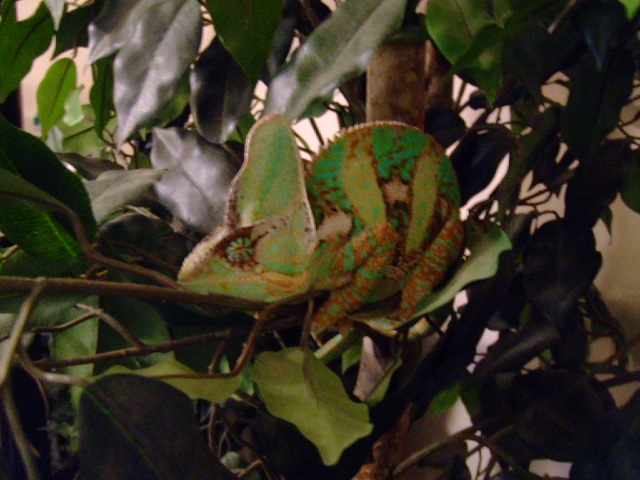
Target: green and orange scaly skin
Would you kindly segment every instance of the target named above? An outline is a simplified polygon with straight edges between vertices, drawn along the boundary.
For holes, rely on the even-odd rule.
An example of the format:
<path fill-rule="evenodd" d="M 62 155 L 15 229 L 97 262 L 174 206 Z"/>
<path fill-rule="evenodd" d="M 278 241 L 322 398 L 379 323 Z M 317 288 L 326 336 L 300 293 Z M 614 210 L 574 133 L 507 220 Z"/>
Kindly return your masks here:
<path fill-rule="evenodd" d="M 342 324 L 347 315 L 367 303 L 383 299 L 402 290 L 399 317 L 405 320 L 412 315 L 419 301 L 429 295 L 445 275 L 448 268 L 458 257 L 463 246 L 463 227 L 458 215 L 459 193 L 452 166 L 435 140 L 414 128 L 397 122 L 380 122 L 360 125 L 341 132 L 306 168 L 300 157 L 288 120 L 280 116 L 271 116 L 258 121 L 248 139 L 244 165 L 233 183 L 224 224 L 202 241 L 185 260 L 177 279 L 188 288 L 203 293 L 222 293 L 246 299 L 270 302 L 311 291 L 324 290 L 331 292 L 329 297 L 314 314 L 313 321 L 315 332 Z"/>

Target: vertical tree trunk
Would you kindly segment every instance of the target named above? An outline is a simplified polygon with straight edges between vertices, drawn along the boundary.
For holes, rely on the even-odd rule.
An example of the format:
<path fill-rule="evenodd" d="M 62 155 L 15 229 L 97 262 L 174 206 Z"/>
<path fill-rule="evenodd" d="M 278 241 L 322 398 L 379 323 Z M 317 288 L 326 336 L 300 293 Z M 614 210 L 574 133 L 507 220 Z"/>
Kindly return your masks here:
<path fill-rule="evenodd" d="M 411 45 L 396 43 L 381 46 L 374 55 L 367 73 L 367 121 L 392 120 L 402 121 L 422 129 L 424 124 L 425 51 L 424 44 Z"/>

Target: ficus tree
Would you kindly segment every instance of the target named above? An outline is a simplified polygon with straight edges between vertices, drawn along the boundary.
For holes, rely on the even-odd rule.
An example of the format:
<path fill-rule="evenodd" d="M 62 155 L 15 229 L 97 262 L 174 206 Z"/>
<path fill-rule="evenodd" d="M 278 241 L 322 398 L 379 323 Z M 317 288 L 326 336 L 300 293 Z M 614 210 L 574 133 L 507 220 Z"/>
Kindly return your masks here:
<path fill-rule="evenodd" d="M 5 116 L 0 117 L 0 381 L 2 403 L 0 470 L 7 479 L 205 479 L 302 479 L 399 478 L 405 471 L 419 479 L 428 466 L 442 479 L 536 479 L 530 464 L 538 458 L 572 463 L 570 479 L 635 479 L 640 475 L 639 396 L 619 406 L 612 398 L 611 388 L 640 380 L 629 359 L 636 342 L 609 312 L 593 282 L 603 263 L 592 232 L 596 223 L 608 228 L 617 220 L 609 206 L 618 197 L 633 211 L 640 212 L 640 166 L 638 154 L 638 0 L 429 0 L 425 6 L 415 0 L 130 0 L 43 1 L 29 18 L 16 18 L 17 0 L 0 2 L 0 98 Z M 394 310 L 396 297 L 358 313 L 352 340 L 315 345 L 305 320 L 327 295 L 322 291 L 276 304 L 188 292 L 175 281 L 181 262 L 196 243 L 222 221 L 231 181 L 241 166 L 246 135 L 258 118 L 276 112 L 311 131 L 297 138 L 304 157 L 314 156 L 310 143 L 326 144 L 333 133 L 319 127 L 318 117 L 329 118 L 341 127 L 382 119 L 401 120 L 426 131 L 447 148 L 458 177 L 465 214 L 466 250 L 437 291 L 422 302 L 412 323 L 390 326 L 378 312 Z M 471 426 L 404 458 L 403 437 L 416 418 L 443 414 L 460 398 L 471 417 Z M 52 60 L 37 89 L 38 134 L 27 133 L 10 109 L 23 78 L 42 54 Z M 590 357 L 590 345 L 606 338 L 613 348 L 605 360 Z M 480 338 L 488 329 L 498 334 L 487 352 L 478 356 Z M 428 326 L 417 336 L 408 333 L 416 319 L 429 316 Z M 482 459 L 473 469 L 467 460 L 480 450 Z M 86 66 L 76 57 L 87 50 Z"/>

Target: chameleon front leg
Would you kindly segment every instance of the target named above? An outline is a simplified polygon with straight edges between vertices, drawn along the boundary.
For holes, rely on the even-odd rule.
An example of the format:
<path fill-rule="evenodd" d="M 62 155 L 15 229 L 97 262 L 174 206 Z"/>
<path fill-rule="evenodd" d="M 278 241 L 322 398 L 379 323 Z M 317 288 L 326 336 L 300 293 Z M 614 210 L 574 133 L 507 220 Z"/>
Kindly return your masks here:
<path fill-rule="evenodd" d="M 444 205 L 448 212 L 446 222 L 431 244 L 427 248 L 420 261 L 411 274 L 403 289 L 400 307 L 400 318 L 405 320 L 411 317 L 415 312 L 418 303 L 432 293 L 433 289 L 441 282 L 445 275 L 448 267 L 458 258 L 464 242 L 464 229 L 457 210 L 448 203 Z"/>
<path fill-rule="evenodd" d="M 387 266 L 392 262 L 399 235 L 395 229 L 386 223 L 381 223 L 364 230 L 349 240 L 337 255 L 334 264 L 338 271 L 353 272 L 351 280 L 345 285 L 332 291 L 329 297 L 321 307 L 315 313 L 312 320 L 312 331 L 317 334 L 335 325 L 341 330 L 346 329 L 349 325 L 345 320 L 346 315 L 360 307 L 375 286 L 383 277 Z"/>

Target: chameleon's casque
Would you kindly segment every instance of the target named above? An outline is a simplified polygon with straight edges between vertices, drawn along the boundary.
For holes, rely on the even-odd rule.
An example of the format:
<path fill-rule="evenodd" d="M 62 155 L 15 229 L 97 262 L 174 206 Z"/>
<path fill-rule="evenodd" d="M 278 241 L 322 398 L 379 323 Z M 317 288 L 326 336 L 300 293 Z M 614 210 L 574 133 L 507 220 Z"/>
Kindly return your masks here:
<path fill-rule="evenodd" d="M 400 318 L 410 318 L 419 300 L 429 295 L 458 256 L 463 244 L 463 229 L 458 213 L 459 193 L 453 169 L 443 150 L 432 137 L 402 123 L 386 122 L 363 124 L 341 132 L 308 166 L 303 164 L 288 120 L 281 116 L 269 116 L 256 123 L 248 137 L 244 165 L 233 182 L 224 224 L 199 243 L 185 261 L 177 279 L 188 288 L 203 293 L 221 293 L 247 299 L 271 302 L 314 290 L 329 290 L 330 296 L 314 315 L 315 328 L 326 328 L 337 323 L 364 303 L 380 300 L 402 289 Z"/>

